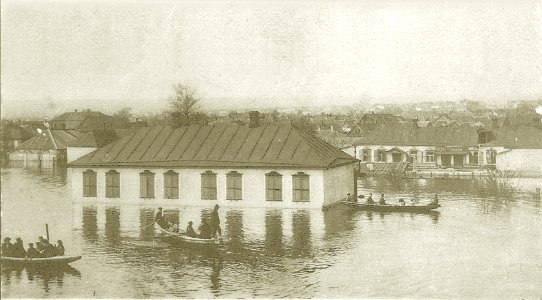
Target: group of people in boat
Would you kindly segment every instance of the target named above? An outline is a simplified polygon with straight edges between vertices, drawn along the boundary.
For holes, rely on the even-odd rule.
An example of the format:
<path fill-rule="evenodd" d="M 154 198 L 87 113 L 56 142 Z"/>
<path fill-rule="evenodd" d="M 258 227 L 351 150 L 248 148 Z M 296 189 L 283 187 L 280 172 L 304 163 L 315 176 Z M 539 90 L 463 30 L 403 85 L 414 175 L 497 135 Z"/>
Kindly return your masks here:
<path fill-rule="evenodd" d="M 200 232 L 199 234 L 194 230 L 192 221 L 189 221 L 186 230 L 184 234 L 192 238 L 211 239 L 221 235 L 222 234 L 220 224 L 220 220 L 218 212 L 219 208 L 219 204 L 216 204 L 211 214 L 209 223 L 205 217 L 202 217 L 201 222 L 198 228 Z M 178 225 L 167 221 L 163 214 L 162 208 L 160 206 L 155 216 L 155 222 L 161 227 L 168 230 L 175 232 L 179 232 L 179 228 Z"/>
<path fill-rule="evenodd" d="M 57 244 L 53 245 L 46 239 L 42 236 L 40 236 L 34 248 L 34 243 L 29 243 L 28 245 L 29 247 L 25 250 L 23 242 L 20 237 L 16 238 L 15 243 L 11 243 L 11 238 L 5 237 L 1 246 L 1 250 L 2 256 L 8 257 L 25 258 L 47 258 L 57 256 L 64 256 L 65 249 L 61 240 L 57 240 Z"/>
<path fill-rule="evenodd" d="M 366 204 L 370 205 L 374 205 L 376 204 L 372 197 L 372 193 L 370 193 L 366 201 Z M 430 205 L 438 205 L 438 196 L 436 193 L 429 204 Z M 380 205 L 388 205 L 385 200 L 384 198 L 384 194 L 381 194 L 378 203 Z M 347 201 L 350 202 L 357 202 L 357 199 L 353 196 L 351 194 L 347 194 Z M 399 205 L 403 206 L 407 205 L 406 204 L 403 198 L 399 198 Z M 361 195 L 360 197 L 361 199 L 365 196 Z"/>

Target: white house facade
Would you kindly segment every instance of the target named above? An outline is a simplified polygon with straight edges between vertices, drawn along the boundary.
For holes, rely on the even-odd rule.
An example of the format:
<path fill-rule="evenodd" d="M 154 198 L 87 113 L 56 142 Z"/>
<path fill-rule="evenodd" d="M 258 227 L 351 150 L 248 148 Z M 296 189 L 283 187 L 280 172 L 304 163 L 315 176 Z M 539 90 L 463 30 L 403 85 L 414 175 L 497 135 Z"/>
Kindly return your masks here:
<path fill-rule="evenodd" d="M 192 125 L 175 129 L 168 127 L 141 128 L 134 133 L 84 156 L 69 164 L 70 178 L 74 200 L 103 202 L 118 201 L 139 203 L 152 201 L 167 204 L 177 203 L 181 205 L 210 205 L 214 203 L 229 206 L 320 208 L 344 199 L 348 193 L 355 194 L 354 165 L 357 160 L 328 144 L 291 126 L 276 126 L 272 125 L 248 127 L 235 125 L 205 126 Z"/>

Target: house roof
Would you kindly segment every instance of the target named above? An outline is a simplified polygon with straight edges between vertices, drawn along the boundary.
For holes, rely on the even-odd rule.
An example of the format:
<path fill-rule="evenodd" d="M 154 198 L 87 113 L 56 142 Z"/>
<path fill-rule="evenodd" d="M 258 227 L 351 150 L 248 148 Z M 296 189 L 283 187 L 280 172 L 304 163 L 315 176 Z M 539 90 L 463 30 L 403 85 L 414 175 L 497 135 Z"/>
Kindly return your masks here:
<path fill-rule="evenodd" d="M 77 130 L 46 130 L 41 134 L 35 135 L 35 136 L 24 142 L 14 149 L 15 151 L 20 150 L 49 150 L 66 149 L 66 147 L 75 142 L 80 136 L 81 132 Z"/>
<path fill-rule="evenodd" d="M 65 112 L 51 120 L 53 122 L 77 121 L 84 121 L 86 118 L 91 117 L 97 117 L 108 116 L 100 112 L 94 111 L 77 111 L 73 112 Z"/>
<path fill-rule="evenodd" d="M 2 138 L 6 140 L 26 140 L 32 137 L 34 135 L 31 131 L 24 128 L 18 125 L 14 124 L 3 124 L 1 128 Z"/>
<path fill-rule="evenodd" d="M 542 149 L 542 129 L 530 126 L 519 126 L 515 127 L 504 127 L 497 130 L 491 130 L 495 136 L 495 139 L 486 145 L 490 146 L 502 146 L 506 148 L 513 149 Z"/>
<path fill-rule="evenodd" d="M 353 144 L 364 145 L 369 145 L 420 146 L 424 145 L 429 146 L 476 146 L 478 143 L 478 134 L 477 129 L 469 126 L 455 127 L 436 127 L 414 128 L 413 126 L 406 125 L 399 126 L 379 128 L 373 131 L 364 133 L 362 137 L 353 138 Z"/>
<path fill-rule="evenodd" d="M 77 140 L 73 142 L 70 146 L 77 147 L 95 147 L 99 148 L 111 143 L 119 139 L 120 135 L 114 130 L 94 130 L 81 134 Z"/>
<path fill-rule="evenodd" d="M 357 162 L 358 160 L 308 133 L 302 131 L 291 125 L 265 125 L 253 128 L 231 124 L 221 124 L 210 126 L 203 126 L 197 125 L 185 126 L 174 129 L 166 126 L 148 127 L 141 128 L 132 134 L 123 137 L 119 140 L 84 156 L 71 163 L 70 167 L 87 166 L 131 166 L 154 167 L 288 167 L 327 168 Z"/>

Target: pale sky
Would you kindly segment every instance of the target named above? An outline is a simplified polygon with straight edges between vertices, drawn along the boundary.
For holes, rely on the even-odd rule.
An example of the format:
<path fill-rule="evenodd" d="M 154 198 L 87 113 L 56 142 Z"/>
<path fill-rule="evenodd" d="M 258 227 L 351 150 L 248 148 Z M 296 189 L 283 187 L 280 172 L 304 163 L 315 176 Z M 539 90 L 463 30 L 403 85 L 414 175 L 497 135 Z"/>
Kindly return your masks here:
<path fill-rule="evenodd" d="M 394 102 L 429 101 L 470 99 L 502 102 L 521 99 L 542 99 L 542 1 L 487 1 L 476 3 L 465 1 L 432 1 L 300 2 L 136 2 L 87 1 L 83 2 L 2 1 L 1 38 L 1 71 L 2 117 L 31 115 L 39 112 L 53 114 L 76 108 L 100 109 L 108 113 L 125 106 L 132 107 L 135 112 L 158 111 L 167 107 L 167 97 L 172 94 L 172 83 L 186 82 L 197 88 L 204 108 L 240 108 L 250 106 L 272 107 L 281 106 L 351 104 L 362 100 Z"/>

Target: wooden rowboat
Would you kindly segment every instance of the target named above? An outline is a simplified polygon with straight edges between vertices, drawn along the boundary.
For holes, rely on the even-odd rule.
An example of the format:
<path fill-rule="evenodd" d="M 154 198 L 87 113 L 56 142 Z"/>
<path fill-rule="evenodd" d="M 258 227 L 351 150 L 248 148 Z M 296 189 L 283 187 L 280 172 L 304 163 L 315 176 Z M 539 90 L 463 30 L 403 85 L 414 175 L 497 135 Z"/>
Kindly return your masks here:
<path fill-rule="evenodd" d="M 172 241 L 176 242 L 180 242 L 199 245 L 219 245 L 220 243 L 220 239 L 216 238 L 210 239 L 206 239 L 190 237 L 183 233 L 178 233 L 166 230 L 156 223 L 155 224 L 155 228 L 161 233 L 163 237 L 169 238 Z"/>
<path fill-rule="evenodd" d="M 66 265 L 70 263 L 81 259 L 81 256 L 53 256 L 55 257 L 43 258 L 27 258 L 5 257 L 1 257 L 1 263 L 4 264 L 16 265 L 25 266 L 39 266 Z"/>
<path fill-rule="evenodd" d="M 387 205 L 371 204 L 352 202 L 346 202 L 346 201 L 342 203 L 354 209 L 367 211 L 386 212 L 400 212 L 423 213 L 428 213 L 440 207 L 440 204 L 416 205 L 407 205 L 403 206 L 399 205 Z"/>

